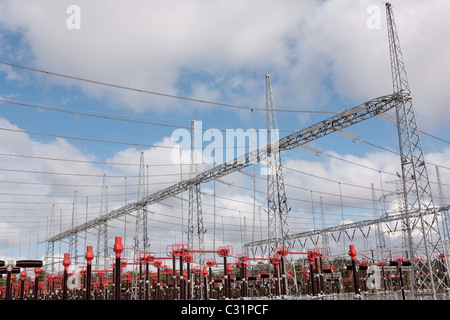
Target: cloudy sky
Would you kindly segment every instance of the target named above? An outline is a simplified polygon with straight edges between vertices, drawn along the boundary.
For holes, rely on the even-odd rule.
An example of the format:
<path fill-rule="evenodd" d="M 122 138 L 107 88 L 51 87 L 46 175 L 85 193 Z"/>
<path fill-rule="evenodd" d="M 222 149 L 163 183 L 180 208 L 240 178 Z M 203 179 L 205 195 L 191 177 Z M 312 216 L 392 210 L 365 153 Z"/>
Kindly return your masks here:
<path fill-rule="evenodd" d="M 150 193 L 171 185 L 189 176 L 189 156 L 184 154 L 182 161 L 174 161 L 172 137 L 176 129 L 188 131 L 192 120 L 201 121 L 202 129 L 265 129 L 265 75 L 270 74 L 278 127 L 281 137 L 376 97 L 392 93 L 392 86 L 384 3 L 376 0 L 280 1 L 110 1 L 48 1 L 0 0 L 0 111 L 0 209 L 1 219 L 0 256 L 39 258 L 45 254 L 45 238 L 71 227 L 73 215 L 77 225 L 100 215 L 104 174 L 108 196 L 108 211 L 138 199 L 140 152 L 144 152 L 146 182 L 142 192 Z M 282 154 L 288 199 L 291 209 L 291 233 L 373 218 L 372 183 L 377 197 L 388 195 L 380 205 L 396 211 L 395 179 L 399 168 L 397 133 L 394 124 L 385 118 L 379 117 L 346 129 L 358 141 L 337 133 L 308 144 L 312 149 L 298 148 Z M 450 176 L 449 115 L 450 22 L 445 14 L 450 8 L 447 0 L 392 0 L 393 6 L 424 150 L 435 197 L 439 196 L 436 173 L 438 167 L 445 195 L 450 189 L 446 182 Z M 264 216 L 266 183 L 257 166 L 245 170 L 256 179 L 242 173 L 236 173 L 201 187 L 207 247 L 233 243 L 236 253 L 241 251 L 242 243 L 266 238 L 268 219 Z M 149 232 L 152 251 L 164 253 L 167 245 L 186 241 L 187 193 L 149 207 Z M 127 247 L 132 247 L 135 218 L 131 215 L 110 223 L 109 237 L 123 236 Z M 81 255 L 86 244 L 96 246 L 96 229 L 79 238 Z M 67 242 L 56 244 L 55 249 L 60 255 L 67 250 Z M 52 211 L 56 220 L 51 225 Z"/>

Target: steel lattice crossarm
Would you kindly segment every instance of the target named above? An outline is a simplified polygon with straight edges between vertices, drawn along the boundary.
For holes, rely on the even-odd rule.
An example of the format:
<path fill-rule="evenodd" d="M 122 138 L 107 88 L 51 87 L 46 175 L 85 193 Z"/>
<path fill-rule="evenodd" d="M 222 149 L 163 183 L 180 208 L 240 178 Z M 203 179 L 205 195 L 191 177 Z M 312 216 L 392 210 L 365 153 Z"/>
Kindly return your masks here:
<path fill-rule="evenodd" d="M 272 152 L 278 152 L 292 149 L 337 131 L 348 127 L 383 113 L 410 99 L 409 95 L 402 92 L 392 94 L 375 98 L 358 106 L 339 113 L 327 119 L 282 138 L 277 142 L 271 145 L 266 145 L 244 155 L 202 172 L 192 178 L 184 180 L 171 186 L 156 192 L 137 201 L 124 206 L 99 217 L 49 238 L 46 240 L 47 242 L 58 241 L 68 237 L 75 233 L 84 231 L 99 226 L 107 221 L 116 219 L 124 215 L 138 210 L 143 207 L 166 199 L 188 190 L 194 185 L 202 183 L 206 183 L 259 162 L 267 158 L 268 149 Z"/>
<path fill-rule="evenodd" d="M 413 214 L 399 214 L 383 215 L 381 218 L 360 221 L 346 224 L 319 229 L 296 233 L 289 235 L 288 240 L 292 240 L 302 238 L 309 237 L 317 235 L 322 235 L 333 232 L 345 231 L 345 230 L 362 228 L 368 226 L 375 225 L 373 224 L 383 223 L 417 217 L 421 214 L 417 212 Z M 275 242 L 275 239 L 264 239 L 262 240 L 256 241 L 244 244 L 244 248 L 256 247 Z M 445 207 L 437 208 L 436 209 L 424 214 L 434 214 L 437 212 L 443 212 L 450 209 L 450 205 Z"/>
<path fill-rule="evenodd" d="M 279 141 L 279 151 L 289 150 L 317 139 L 334 132 L 345 128 L 385 112 L 399 104 L 410 99 L 409 93 L 400 92 L 395 94 L 379 97 L 374 99 L 361 105 L 339 113 L 334 116 L 316 124 L 301 130 L 294 134 L 289 135 Z"/>

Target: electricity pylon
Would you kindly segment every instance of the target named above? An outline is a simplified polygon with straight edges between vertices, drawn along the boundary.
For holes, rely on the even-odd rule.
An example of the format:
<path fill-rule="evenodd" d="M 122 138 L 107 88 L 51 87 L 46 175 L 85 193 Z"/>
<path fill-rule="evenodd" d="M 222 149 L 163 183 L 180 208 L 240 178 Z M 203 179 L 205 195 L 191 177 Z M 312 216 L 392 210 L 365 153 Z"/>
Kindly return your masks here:
<path fill-rule="evenodd" d="M 189 212 L 187 232 L 187 240 L 190 247 L 196 250 L 205 250 L 204 239 L 204 235 L 206 231 L 203 226 L 203 219 L 201 197 L 200 183 L 195 183 L 189 189 Z M 200 147 L 197 142 L 195 121 L 192 119 L 191 126 L 191 161 L 190 170 L 192 175 L 198 175 L 198 159 L 197 154 Z M 203 253 L 198 256 L 200 265 L 203 263 Z"/>
<path fill-rule="evenodd" d="M 55 270 L 54 241 L 51 241 L 47 242 L 47 250 L 45 264 L 45 269 L 46 273 L 47 273 L 55 274 Z M 47 236 L 50 237 L 54 230 L 55 208 L 55 204 L 52 204 L 51 214 L 47 232 Z"/>
<path fill-rule="evenodd" d="M 69 244 L 69 253 L 73 260 L 75 265 L 78 265 L 78 233 L 74 232 L 71 236 Z M 75 226 L 75 222 L 77 213 L 77 191 L 74 191 L 74 198 L 72 208 L 72 228 L 76 227 Z"/>
<path fill-rule="evenodd" d="M 290 209 L 288 208 L 285 189 L 280 152 L 273 147 L 278 140 L 278 133 L 276 117 L 273 107 L 273 101 L 270 80 L 270 76 L 266 74 L 266 123 L 268 147 L 267 154 L 267 184 L 268 220 L 269 238 L 274 240 L 271 244 L 269 252 L 273 252 L 276 247 L 285 246 L 290 247 L 289 238 L 289 219 L 288 217 Z"/>
<path fill-rule="evenodd" d="M 102 218 L 108 211 L 108 188 L 106 182 L 106 173 L 103 176 L 102 190 L 101 203 L 100 214 L 100 218 L 98 226 L 97 251 L 96 260 L 96 265 L 97 269 L 100 269 L 101 258 L 103 258 L 103 262 L 102 266 L 106 269 L 107 265 L 108 253 L 108 232 L 107 219 Z"/>
<path fill-rule="evenodd" d="M 148 228 L 147 207 L 143 206 L 138 208 L 136 218 L 136 222 L 134 242 L 134 247 L 135 253 L 141 251 L 146 252 L 149 247 L 148 241 L 148 237 L 147 226 Z M 140 155 L 139 177 L 138 190 L 138 202 L 145 196 L 145 169 L 144 154 L 141 150 Z"/>
<path fill-rule="evenodd" d="M 418 127 L 411 99 L 405 97 L 411 95 L 404 62 L 391 4 L 386 2 L 386 10 L 389 44 L 393 87 L 394 93 L 403 93 L 405 98 L 395 106 L 401 161 L 402 178 L 406 217 L 405 221 L 410 258 L 413 271 L 410 277 L 415 299 L 429 296 L 433 299 L 437 298 L 436 294 L 448 290 L 447 286 L 436 271 L 432 261 L 433 257 L 445 250 L 439 229 L 438 212 L 434 205 Z"/>
<path fill-rule="evenodd" d="M 273 105 L 273 100 L 270 80 L 270 76 L 266 74 L 265 79 L 266 120 L 267 138 L 268 147 L 267 154 L 267 196 L 268 206 L 267 210 L 268 216 L 268 225 L 269 239 L 275 239 L 269 246 L 269 253 L 273 254 L 276 247 L 287 247 L 290 252 L 292 248 L 289 238 L 290 229 L 289 224 L 289 214 L 290 208 L 288 208 L 280 153 L 276 144 L 279 138 L 275 111 Z M 294 287 L 289 287 L 287 275 L 284 279 L 286 288 L 288 288 L 288 294 L 294 294 L 297 290 L 297 281 L 294 279 Z M 289 267 L 293 269 L 294 278 L 296 274 L 291 260 Z"/>

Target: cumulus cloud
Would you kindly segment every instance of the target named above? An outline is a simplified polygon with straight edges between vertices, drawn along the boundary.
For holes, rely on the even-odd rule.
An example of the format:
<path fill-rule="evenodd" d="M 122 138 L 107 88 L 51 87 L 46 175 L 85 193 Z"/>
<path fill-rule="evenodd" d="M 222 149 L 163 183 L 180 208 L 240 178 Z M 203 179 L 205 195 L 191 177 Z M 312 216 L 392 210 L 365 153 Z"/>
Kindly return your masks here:
<path fill-rule="evenodd" d="M 27 43 L 33 58 L 27 62 L 44 69 L 169 94 L 183 93 L 210 99 L 253 105 L 261 102 L 259 93 L 255 95 L 254 89 L 264 74 L 273 73 L 280 79 L 278 104 L 290 107 L 315 106 L 320 109 L 336 98 L 353 102 L 389 93 L 391 89 L 389 56 L 384 14 L 384 7 L 380 4 L 380 28 L 371 29 L 366 26 L 371 14 L 367 9 L 375 4 L 369 1 L 243 1 L 235 2 L 213 1 L 206 4 L 201 1 L 158 2 L 154 1 L 138 2 L 131 5 L 122 1 L 97 2 L 79 1 L 81 16 L 81 29 L 69 30 L 66 25 L 68 2 L 37 2 L 21 0 L 2 2 L 2 21 L 9 28 L 23 31 L 23 41 Z M 450 47 L 444 33 L 438 31 L 445 30 L 448 22 L 441 13 L 447 2 L 435 0 L 423 5 L 418 1 L 397 1 L 394 5 L 399 31 L 411 84 L 417 104 L 417 109 L 425 125 L 441 123 L 436 115 L 447 111 L 444 107 L 448 97 L 445 89 L 449 84 L 444 72 Z M 96 97 L 108 97 L 118 105 L 136 110 L 154 109 L 164 113 L 177 107 L 177 101 L 81 83 L 77 83 L 87 93 Z M 237 91 L 232 89 L 237 79 L 246 78 Z M 74 83 L 61 79 L 53 79 L 54 84 Z M 194 76 L 202 75 L 204 82 L 200 84 Z M 186 87 L 186 82 L 197 81 Z"/>
<path fill-rule="evenodd" d="M 403 206 L 398 202 L 403 198 L 400 181 L 397 175 L 400 170 L 400 163 L 399 156 L 388 152 L 370 152 L 361 156 L 357 156 L 350 154 L 342 154 L 331 151 L 325 151 L 315 160 L 287 159 L 284 165 L 285 180 L 287 185 L 288 201 L 293 208 L 291 215 L 291 232 L 300 233 L 311 230 L 337 226 L 367 220 L 371 220 L 386 214 L 393 215 L 398 214 Z M 450 176 L 449 167 L 448 148 L 441 152 L 425 154 L 430 185 L 430 189 L 434 199 L 434 206 L 439 206 L 448 204 L 448 199 L 445 195 L 450 192 L 450 186 L 444 182 Z M 359 245 L 361 249 L 375 248 L 375 232 L 376 224 L 369 227 L 364 227 L 362 233 L 358 228 L 353 236 L 354 229 L 349 229 L 349 234 L 334 232 L 334 238 L 329 234 L 330 243 L 334 252 L 341 252 L 342 241 L 334 241 L 340 236 Z M 403 233 L 401 220 L 381 224 L 380 227 L 390 247 L 402 246 Z M 439 186 L 436 174 L 436 166 L 438 166 L 441 182 Z M 302 238 L 311 245 L 311 238 Z M 371 236 L 365 239 L 365 235 L 370 232 Z M 440 194 L 445 196 L 441 199 Z"/>
<path fill-rule="evenodd" d="M 34 140 L 17 126 L 2 118 L 0 121 L 2 129 L 2 143 L 0 149 L 0 178 L 2 187 L 1 202 L 2 217 L 8 221 L 8 226 L 2 224 L 2 234 L 10 236 L 7 248 L 13 248 L 19 244 L 42 241 L 47 235 L 49 224 L 49 219 L 52 208 L 56 208 L 58 217 L 58 227 L 66 228 L 71 225 L 72 206 L 75 189 L 83 196 L 89 195 L 98 196 L 98 181 L 94 177 L 102 171 L 89 163 L 91 159 L 62 139 L 58 139 L 48 142 L 41 142 Z M 54 232 L 59 229 L 54 225 Z M 63 161 L 56 161 L 63 158 Z"/>

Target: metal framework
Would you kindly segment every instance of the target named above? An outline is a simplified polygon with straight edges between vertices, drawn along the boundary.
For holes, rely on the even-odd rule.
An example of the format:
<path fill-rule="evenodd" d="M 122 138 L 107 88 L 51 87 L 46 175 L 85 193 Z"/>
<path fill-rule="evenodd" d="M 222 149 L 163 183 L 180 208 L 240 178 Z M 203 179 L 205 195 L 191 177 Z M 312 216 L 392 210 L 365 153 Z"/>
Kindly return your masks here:
<path fill-rule="evenodd" d="M 96 260 L 96 266 L 99 270 L 101 264 L 105 269 L 107 265 L 108 251 L 108 226 L 107 224 L 109 219 L 107 219 L 108 205 L 108 188 L 106 182 L 106 174 L 104 174 L 103 177 L 100 216 L 97 221 L 98 221 L 95 227 L 98 227 L 97 249 Z M 88 229 L 84 229 L 79 231 L 84 231 Z M 103 256 L 103 262 L 100 260 Z"/>
<path fill-rule="evenodd" d="M 392 75 L 394 93 L 399 94 L 399 99 L 395 106 L 399 142 L 402 173 L 401 179 L 403 196 L 399 198 L 401 214 L 393 216 L 386 216 L 379 219 L 365 221 L 297 234 L 291 235 L 292 239 L 304 237 L 336 231 L 342 231 L 352 228 L 360 228 L 377 223 L 401 219 L 405 226 L 410 258 L 413 262 L 414 273 L 410 279 L 415 297 L 423 297 L 428 295 L 435 300 L 437 293 L 446 293 L 449 289 L 444 278 L 448 275 L 436 271 L 432 264 L 432 257 L 441 254 L 445 255 L 447 251 L 439 229 L 439 218 L 442 211 L 445 217 L 446 208 L 437 209 L 434 204 L 427 172 L 418 128 L 410 96 L 410 92 L 398 36 L 392 11 L 391 5 L 387 2 L 386 7 Z M 263 241 L 250 243 L 244 246 L 260 245 L 274 241 L 274 237 Z M 424 255 L 424 264 L 418 257 Z"/>
<path fill-rule="evenodd" d="M 145 252 L 149 248 L 148 239 L 148 231 L 147 233 L 148 222 L 146 206 L 143 206 L 137 209 L 136 222 L 134 241 L 134 247 L 135 253 L 142 251 Z M 142 198 L 145 194 L 145 170 L 144 153 L 140 151 L 139 183 L 138 184 L 138 200 Z"/>
<path fill-rule="evenodd" d="M 289 234 L 288 239 L 291 243 L 297 239 L 305 238 L 315 236 L 330 234 L 334 232 L 340 232 L 345 231 L 351 229 L 360 229 L 364 227 L 406 219 L 407 215 L 406 213 L 401 213 L 397 214 L 393 214 L 385 215 L 381 217 L 376 219 L 362 220 L 362 221 L 345 224 L 342 224 L 325 228 L 313 230 L 297 233 Z M 256 241 L 244 244 L 244 248 L 251 247 L 259 247 L 273 243 L 276 239 L 265 239 Z M 450 206 L 448 206 L 441 208 L 435 208 L 436 212 L 443 212 L 449 210 Z M 409 217 L 418 218 L 419 214 L 418 213 L 414 216 L 409 215 Z"/>
<path fill-rule="evenodd" d="M 143 152 L 141 158 L 138 200 L 108 213 L 107 200 L 106 174 L 103 182 L 101 212 L 100 217 L 77 226 L 74 225 L 76 210 L 76 191 L 74 200 L 72 216 L 72 228 L 54 236 L 47 235 L 48 255 L 54 257 L 54 242 L 70 237 L 70 251 L 74 250 L 77 258 L 77 233 L 98 227 L 97 266 L 100 257 L 108 258 L 107 237 L 107 222 L 135 211 L 138 211 L 135 238 L 135 248 L 140 250 L 140 241 L 143 241 L 143 250 L 148 249 L 147 228 L 147 206 L 159 202 L 183 192 L 189 191 L 189 214 L 187 232 L 189 245 L 199 251 L 204 251 L 204 234 L 201 199 L 200 185 L 214 180 L 262 161 L 267 160 L 268 239 L 245 244 L 244 247 L 250 247 L 268 245 L 270 254 L 280 247 L 286 247 L 286 254 L 292 254 L 293 240 L 320 235 L 326 237 L 333 232 L 340 232 L 352 229 L 360 229 L 363 234 L 362 227 L 377 225 L 377 247 L 383 249 L 387 246 L 380 230 L 380 224 L 401 220 L 405 236 L 402 248 L 408 248 L 408 260 L 411 264 L 411 271 L 408 278 L 415 298 L 426 298 L 437 299 L 439 294 L 449 294 L 450 289 L 447 282 L 449 271 L 447 258 L 443 260 L 445 266 L 444 271 L 437 270 L 435 263 L 437 257 L 447 257 L 448 233 L 447 208 L 442 201 L 440 209 L 435 206 L 429 180 L 419 132 L 414 111 L 402 53 L 391 4 L 386 2 L 386 10 L 389 46 L 393 87 L 393 94 L 376 98 L 356 107 L 339 113 L 329 118 L 280 139 L 273 139 L 277 127 L 270 82 L 270 76 L 266 76 L 266 124 L 268 131 L 268 144 L 225 163 L 202 172 L 197 172 L 195 157 L 196 150 L 195 125 L 192 121 L 191 169 L 192 177 L 149 195 L 142 196 L 143 162 Z M 289 233 L 289 210 L 286 198 L 280 152 L 301 146 L 335 132 L 343 133 L 343 129 L 384 113 L 392 109 L 395 110 L 400 153 L 401 179 L 396 183 L 398 193 L 399 213 L 393 214 L 375 215 L 374 219 L 336 226 L 294 234 Z M 374 205 L 374 213 L 377 213 L 375 192 L 372 184 L 372 194 Z M 437 168 L 440 197 L 443 201 L 442 188 Z M 325 246 L 329 246 L 327 238 L 323 238 Z M 196 231 L 198 243 L 194 243 Z M 226 279 L 226 259 L 224 273 Z M 441 234 L 440 225 L 444 228 Z M 321 198 L 322 218 L 323 207 Z"/>
<path fill-rule="evenodd" d="M 328 254 L 331 254 L 331 250 L 330 246 L 328 233 L 322 235 L 322 244 L 323 246 L 326 250 Z M 320 201 L 321 217 L 321 223 L 322 229 L 326 228 L 325 217 L 323 205 L 322 197 L 320 197 Z"/>
<path fill-rule="evenodd" d="M 54 241 L 51 241 L 47 242 L 47 253 L 45 259 L 45 271 L 48 273 L 52 273 L 52 275 L 55 271 L 55 266 L 54 245 Z M 54 226 L 55 208 L 55 204 L 53 204 L 52 207 L 50 219 L 47 232 L 47 237 L 50 237 L 54 230 L 53 231 Z"/>
<path fill-rule="evenodd" d="M 266 74 L 266 84 L 265 88 L 266 100 L 266 117 L 267 139 L 269 146 L 267 153 L 267 180 L 268 222 L 269 238 L 274 239 L 269 252 L 274 252 L 275 247 L 286 246 L 290 249 L 289 243 L 287 243 L 289 234 L 289 210 L 286 197 L 281 158 L 280 154 L 276 149 L 277 136 L 278 136 L 276 116 L 273 106 L 273 100 L 270 80 L 270 76 Z M 272 144 L 276 145 L 272 151 Z"/>
<path fill-rule="evenodd" d="M 376 248 L 383 252 L 386 248 L 386 243 L 385 239 L 384 234 L 381 229 L 381 224 L 377 222 L 376 227 Z M 381 216 L 379 208 L 379 201 L 377 201 L 375 190 L 373 182 L 371 185 L 372 193 L 374 216 L 375 219 Z M 384 258 L 384 254 L 382 253 L 381 257 Z"/>
<path fill-rule="evenodd" d="M 75 232 L 70 236 L 69 248 L 69 252 L 72 258 L 73 256 L 75 260 L 75 265 L 79 264 L 78 263 L 78 234 L 79 233 Z M 77 191 L 74 191 L 74 198 L 72 206 L 72 218 L 71 225 L 72 223 L 72 228 L 75 227 L 75 223 L 77 211 Z"/>
<path fill-rule="evenodd" d="M 166 199 L 188 190 L 192 186 L 196 184 L 206 183 L 236 171 L 240 170 L 267 158 L 268 145 L 257 149 L 246 154 L 202 172 L 193 177 L 180 182 L 151 194 L 137 201 L 124 206 L 73 228 L 60 233 L 49 238 L 45 241 L 58 241 L 69 237 L 72 233 L 84 231 L 98 226 L 104 224 L 109 220 L 113 220 L 125 215 L 133 212 L 144 206 L 159 202 Z M 276 144 L 278 152 L 290 150 L 335 132 L 366 120 L 388 111 L 409 98 L 409 96 L 401 92 L 378 97 L 353 108 L 346 110 L 306 128 L 300 130 L 280 139 Z"/>
<path fill-rule="evenodd" d="M 187 240 L 190 247 L 199 250 L 204 250 L 205 247 L 204 242 L 204 235 L 206 231 L 203 226 L 203 219 L 201 199 L 201 194 L 200 183 L 195 183 L 189 189 L 189 209 L 187 233 Z M 195 120 L 191 121 L 191 164 L 190 168 L 192 176 L 198 174 L 197 156 L 199 146 L 197 145 Z M 200 263 L 202 264 L 204 255 L 202 253 L 199 257 Z"/>
<path fill-rule="evenodd" d="M 415 297 L 431 295 L 432 299 L 436 299 L 436 293 L 448 288 L 444 281 L 439 276 L 434 269 L 431 261 L 432 255 L 444 251 L 443 244 L 439 228 L 438 213 L 434 205 L 418 127 L 411 99 L 405 99 L 395 106 L 401 160 L 402 178 L 406 217 L 405 222 L 411 259 L 425 255 L 426 263 L 413 262 L 413 268 L 416 272 L 412 274 L 411 280 L 413 285 Z M 386 2 L 386 10 L 390 55 L 393 86 L 394 92 L 403 92 L 410 95 L 410 90 L 396 26 L 391 4 Z M 419 280 L 416 274 L 427 278 Z"/>
<path fill-rule="evenodd" d="M 444 207 L 446 206 L 444 198 L 444 194 L 440 175 L 438 166 L 435 167 L 436 171 L 436 175 L 437 179 L 439 196 L 440 202 L 440 207 Z M 443 224 L 442 229 L 444 237 L 444 239 L 450 239 L 449 227 L 448 214 L 448 210 L 443 211 Z"/>
<path fill-rule="evenodd" d="M 290 232 L 289 221 L 289 214 L 290 208 L 288 208 L 282 167 L 281 154 L 276 149 L 276 143 L 278 139 L 278 133 L 276 115 L 274 108 L 272 92 L 271 86 L 270 75 L 265 75 L 265 82 L 266 119 L 267 141 L 269 145 L 267 152 L 267 203 L 268 225 L 269 238 L 276 239 L 270 244 L 269 253 L 275 252 L 275 248 L 282 247 L 287 247 L 290 252 L 292 248 L 288 237 Z M 284 278 L 284 287 L 289 289 L 288 295 L 296 292 L 296 281 L 294 281 L 294 288 L 291 289 L 288 283 L 288 279 Z M 277 272 L 282 272 L 278 268 Z M 275 145 L 274 149 L 271 148 Z"/>

